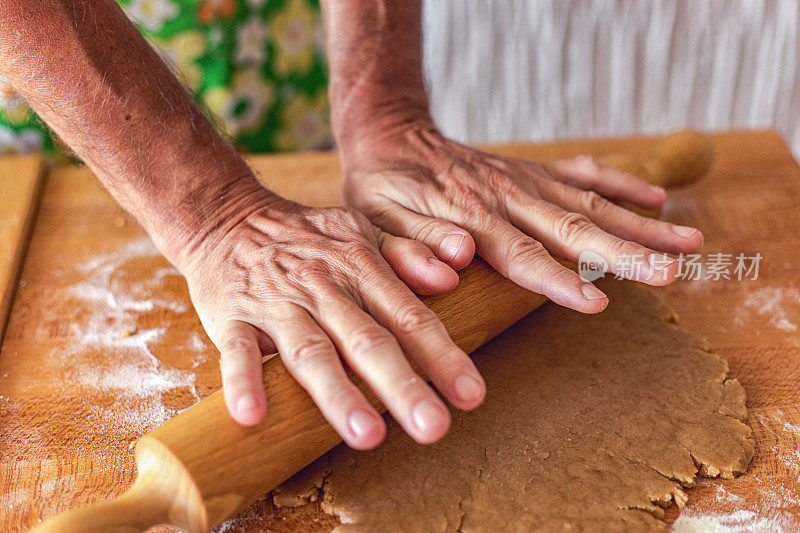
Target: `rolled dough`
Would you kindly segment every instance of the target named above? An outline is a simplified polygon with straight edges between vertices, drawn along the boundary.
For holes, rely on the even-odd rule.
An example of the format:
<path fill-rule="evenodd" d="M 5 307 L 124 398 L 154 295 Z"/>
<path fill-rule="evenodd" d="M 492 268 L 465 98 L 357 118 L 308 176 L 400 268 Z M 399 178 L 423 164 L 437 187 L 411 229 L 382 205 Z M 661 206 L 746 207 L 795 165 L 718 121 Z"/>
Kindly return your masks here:
<path fill-rule="evenodd" d="M 375 451 L 355 452 L 342 444 L 274 491 L 274 501 L 278 506 L 299 505 L 321 497 L 323 510 L 340 518 L 342 531 L 426 531 L 649 530 L 666 527 L 663 508 L 675 502 L 681 507 L 688 497 L 681 489 L 693 485 L 696 475 L 729 478 L 746 470 L 753 453 L 752 433 L 746 424 L 745 391 L 735 379 L 727 379 L 727 364 L 709 351 L 705 339 L 676 327 L 674 312 L 649 290 L 631 283 L 605 282 L 602 286 L 611 299 L 607 311 L 590 317 L 550 304 L 532 314 L 473 355 L 487 381 L 489 394 L 483 406 L 471 413 L 453 412 L 453 426 L 447 437 L 431 447 L 416 444 L 391 422 L 388 440 Z"/>

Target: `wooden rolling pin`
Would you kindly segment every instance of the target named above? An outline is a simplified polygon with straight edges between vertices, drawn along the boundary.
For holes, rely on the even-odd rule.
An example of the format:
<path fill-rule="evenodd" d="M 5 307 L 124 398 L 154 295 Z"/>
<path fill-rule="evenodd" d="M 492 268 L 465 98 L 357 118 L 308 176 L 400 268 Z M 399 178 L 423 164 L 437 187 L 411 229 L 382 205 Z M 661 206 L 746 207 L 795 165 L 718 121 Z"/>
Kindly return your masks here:
<path fill-rule="evenodd" d="M 267 395 L 268 413 L 265 421 L 256 427 L 244 428 L 232 421 L 227 412 L 222 393 L 218 391 L 138 440 L 135 449 L 138 476 L 131 488 L 119 498 L 68 512 L 42 523 L 35 532 L 126 532 L 141 531 L 158 524 L 170 523 L 192 533 L 207 531 L 263 495 L 339 443 L 341 439 L 325 419 L 305 391 L 291 376 L 278 358 L 272 358 L 264 366 L 264 383 Z M 426 298 L 424 302 L 438 314 L 455 343 L 470 353 L 545 302 L 545 297 L 522 289 L 498 274 L 481 260 L 477 259 L 461 275 L 461 282 L 455 290 L 443 296 Z M 353 379 L 381 413 L 386 410 L 358 378 Z"/>
<path fill-rule="evenodd" d="M 222 392 L 218 391 L 138 440 L 135 449 L 138 476 L 129 490 L 116 499 L 70 511 L 45 522 L 34 530 L 40 532 L 129 532 L 142 531 L 159 524 L 170 523 L 192 533 L 207 531 L 256 500 L 339 443 L 341 439 L 325 419 L 307 394 L 291 376 L 277 357 L 265 363 L 263 376 L 269 409 L 266 419 L 256 427 L 244 428 L 233 422 L 227 412 Z M 522 289 L 498 274 L 479 258 L 460 274 L 461 282 L 455 290 L 443 296 L 422 298 L 437 314 L 456 343 L 469 354 L 548 300 L 542 296 Z M 662 141 L 647 164 L 652 168 L 661 170 L 664 185 L 690 181 L 705 172 L 710 164 L 710 142 L 701 134 L 681 132 Z M 385 409 L 363 382 L 351 373 L 351 377 L 375 407 L 384 413 Z"/>
<path fill-rule="evenodd" d="M 713 146 L 708 136 L 693 130 L 682 130 L 664 137 L 656 146 L 648 158 L 642 161 L 628 154 L 617 153 L 606 155 L 600 161 L 607 165 L 633 174 L 650 183 L 669 189 L 695 182 L 708 172 L 713 161 Z M 660 209 L 645 209 L 626 201 L 619 201 L 621 206 L 645 216 L 657 219 L 660 215 Z"/>

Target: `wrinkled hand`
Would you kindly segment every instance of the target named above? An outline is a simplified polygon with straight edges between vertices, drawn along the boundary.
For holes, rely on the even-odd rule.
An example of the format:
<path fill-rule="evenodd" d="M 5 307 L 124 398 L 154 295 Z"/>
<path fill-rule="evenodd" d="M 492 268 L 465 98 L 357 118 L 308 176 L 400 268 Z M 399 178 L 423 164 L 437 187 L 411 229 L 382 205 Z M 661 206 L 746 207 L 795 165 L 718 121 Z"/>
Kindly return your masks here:
<path fill-rule="evenodd" d="M 385 437 L 385 422 L 348 377 L 343 362 L 360 375 L 412 437 L 423 444 L 439 439 L 448 429 L 450 418 L 444 403 L 412 369 L 406 357 L 416 362 L 449 401 L 462 410 L 476 407 L 485 396 L 485 384 L 469 357 L 453 343 L 438 318 L 408 288 L 423 293 L 454 288 L 459 276 L 419 242 L 391 236 L 375 228 L 364 216 L 350 208 L 309 208 L 273 196 L 253 200 L 264 204 L 220 234 L 205 239 L 181 266 L 189 284 L 192 300 L 206 330 L 221 353 L 221 368 L 226 405 L 234 419 L 245 426 L 261 421 L 266 409 L 261 366 L 262 354 L 279 352 L 286 367 L 311 396 L 331 424 L 351 447 L 362 449 L 377 445 Z"/>
<path fill-rule="evenodd" d="M 345 174 L 344 198 L 387 232 L 425 243 L 443 262 L 458 270 L 468 264 L 476 252 L 501 273 L 522 287 L 542 294 L 561 305 L 589 314 L 604 310 L 608 299 L 601 291 L 555 260 L 577 261 L 583 251 L 591 250 L 603 256 L 610 272 L 622 273 L 651 285 L 665 285 L 675 280 L 679 265 L 659 251 L 674 253 L 696 251 L 704 239 L 698 230 L 643 217 L 616 205 L 610 200 L 626 200 L 645 208 L 657 208 L 665 202 L 665 191 L 627 173 L 601 165 L 586 155 L 572 159 L 538 162 L 487 154 L 446 139 L 430 125 L 408 125 L 382 132 L 365 132 L 342 151 Z M 626 259 L 639 268 L 619 268 Z"/>

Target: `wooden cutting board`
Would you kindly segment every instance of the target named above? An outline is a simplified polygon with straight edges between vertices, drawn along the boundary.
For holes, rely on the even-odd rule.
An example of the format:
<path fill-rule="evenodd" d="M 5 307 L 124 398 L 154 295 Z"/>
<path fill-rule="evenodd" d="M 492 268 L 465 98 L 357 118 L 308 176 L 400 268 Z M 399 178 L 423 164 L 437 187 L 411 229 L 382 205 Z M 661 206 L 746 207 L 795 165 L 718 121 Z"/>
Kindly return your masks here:
<path fill-rule="evenodd" d="M 133 440 L 220 387 L 216 351 L 200 327 L 181 277 L 157 253 L 141 228 L 116 204 L 86 169 L 60 165 L 50 172 L 18 285 L 0 355 L 0 531 L 27 530 L 44 517 L 120 493 L 135 479 L 133 457 L 129 447 Z M 693 490 L 685 514 L 710 520 L 800 528 L 800 278 L 796 273 L 800 263 L 800 170 L 780 136 L 773 132 L 745 132 L 713 136 L 717 158 L 710 175 L 700 183 L 672 192 L 663 216 L 669 221 L 700 227 L 707 238 L 703 253 L 762 254 L 758 280 L 681 281 L 662 291 L 685 327 L 707 336 L 717 352 L 730 362 L 731 374 L 745 385 L 758 451 L 748 474 L 732 481 L 702 482 Z M 268 186 L 293 199 L 318 206 L 336 203 L 337 187 L 326 180 L 339 175 L 338 160 L 332 154 L 255 156 L 251 163 Z M 220 527 L 226 531 L 328 530 L 336 523 L 316 506 L 277 510 L 265 499 Z M 626 139 L 494 147 L 497 152 L 531 159 L 625 152 L 645 157 L 655 142 L 651 139 Z M 0 171 L 3 195 L 9 186 L 4 174 Z"/>

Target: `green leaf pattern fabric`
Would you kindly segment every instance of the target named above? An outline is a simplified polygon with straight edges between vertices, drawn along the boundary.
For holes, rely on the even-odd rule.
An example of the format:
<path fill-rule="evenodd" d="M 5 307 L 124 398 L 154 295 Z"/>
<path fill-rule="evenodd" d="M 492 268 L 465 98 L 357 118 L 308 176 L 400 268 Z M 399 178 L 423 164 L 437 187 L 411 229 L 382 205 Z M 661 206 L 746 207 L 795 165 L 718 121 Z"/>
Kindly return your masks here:
<path fill-rule="evenodd" d="M 200 106 L 239 149 L 250 152 L 286 151 L 329 148 L 332 144 L 327 99 L 327 70 L 324 57 L 322 24 L 318 0 L 118 0 L 130 18 L 192 93 Z M 4 77 L 0 74 L 0 153 L 24 153 L 40 150 L 51 151 L 58 148 L 59 142 Z"/>

